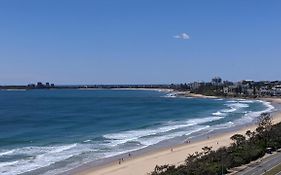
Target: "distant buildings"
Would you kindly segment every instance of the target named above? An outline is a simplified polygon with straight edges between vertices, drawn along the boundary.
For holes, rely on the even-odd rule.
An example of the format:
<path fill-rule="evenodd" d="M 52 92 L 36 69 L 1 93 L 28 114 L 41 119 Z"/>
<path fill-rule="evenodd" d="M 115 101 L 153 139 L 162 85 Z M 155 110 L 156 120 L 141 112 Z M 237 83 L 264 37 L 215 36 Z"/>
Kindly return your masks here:
<path fill-rule="evenodd" d="M 277 85 L 273 87 L 272 90 L 272 95 L 275 96 L 281 96 L 281 85 Z"/>
<path fill-rule="evenodd" d="M 27 86 L 29 89 L 34 88 L 37 86 L 34 84 L 28 84 L 28 86 Z"/>
<path fill-rule="evenodd" d="M 236 97 L 255 97 L 276 96 L 281 96 L 281 81 L 261 81 L 257 82 L 250 80 L 243 80 L 238 82 L 224 81 L 219 77 L 213 77 L 210 82 L 194 82 L 187 84 L 187 87 L 189 87 L 185 89 L 195 93 L 196 93 L 208 95 L 229 96 Z"/>
<path fill-rule="evenodd" d="M 214 77 L 214 79 L 213 77 L 211 81 L 212 85 L 217 86 L 222 84 L 222 79 L 219 77 Z"/>
<path fill-rule="evenodd" d="M 27 88 L 30 89 L 46 89 L 55 88 L 55 85 L 53 84 L 49 84 L 51 83 L 47 82 L 44 84 L 41 82 L 37 82 L 37 84 L 28 84 Z"/>
<path fill-rule="evenodd" d="M 194 82 L 190 84 L 190 88 L 193 90 L 198 89 L 200 87 L 200 83 L 198 82 Z"/>
<path fill-rule="evenodd" d="M 251 80 L 243 80 L 238 82 L 234 82 L 223 80 L 219 77 L 213 77 L 210 82 L 197 81 L 195 82 L 179 84 L 137 84 L 129 85 L 131 84 L 123 85 L 75 85 L 55 86 L 55 84 L 47 82 L 46 83 L 38 82 L 35 84 L 29 84 L 26 86 L 21 85 L 19 86 L 0 86 L 0 90 L 4 89 L 74 89 L 97 88 L 101 89 L 124 88 L 138 88 L 169 89 L 173 89 L 179 91 L 187 91 L 200 94 L 207 95 L 221 96 L 238 97 L 258 97 L 277 96 L 281 97 L 281 81 L 260 81 L 256 82 Z"/>

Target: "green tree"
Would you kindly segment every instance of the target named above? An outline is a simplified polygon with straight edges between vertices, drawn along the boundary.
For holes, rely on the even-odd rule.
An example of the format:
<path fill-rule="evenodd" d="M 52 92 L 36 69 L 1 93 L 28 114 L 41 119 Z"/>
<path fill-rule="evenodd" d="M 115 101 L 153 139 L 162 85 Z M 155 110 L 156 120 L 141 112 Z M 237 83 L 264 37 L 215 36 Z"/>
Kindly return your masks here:
<path fill-rule="evenodd" d="M 238 146 L 244 143 L 246 139 L 247 138 L 243 135 L 239 134 L 236 134 L 232 136 L 231 137 L 230 139 L 234 141 L 237 146 L 238 144 Z"/>

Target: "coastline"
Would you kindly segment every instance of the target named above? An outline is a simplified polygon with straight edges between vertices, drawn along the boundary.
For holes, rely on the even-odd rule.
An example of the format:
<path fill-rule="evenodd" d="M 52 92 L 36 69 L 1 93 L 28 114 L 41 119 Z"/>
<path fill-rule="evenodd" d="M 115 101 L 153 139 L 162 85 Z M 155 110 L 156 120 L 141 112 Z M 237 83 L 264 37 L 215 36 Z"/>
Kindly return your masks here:
<path fill-rule="evenodd" d="M 205 139 L 201 139 L 187 144 L 181 144 L 173 146 L 173 150 L 170 148 L 162 148 L 147 152 L 136 156 L 126 157 L 124 161 L 120 164 L 116 161 L 106 164 L 99 166 L 89 167 L 78 170 L 71 174 L 80 175 L 132 175 L 130 174 L 139 175 L 144 175 L 152 171 L 156 165 L 161 165 L 168 164 L 177 166 L 183 163 L 185 159 L 188 155 L 196 152 L 200 152 L 204 146 L 208 146 L 215 150 L 221 147 L 225 146 L 229 146 L 231 143 L 230 137 L 235 134 L 244 134 L 248 130 L 255 130 L 257 124 L 253 123 L 253 124 L 243 126 L 235 130 L 224 132 L 219 132 L 214 134 L 209 137 L 205 136 Z M 281 122 L 281 111 L 277 111 L 272 115 L 273 123 L 277 123 Z M 263 98 L 262 100 L 273 103 L 277 104 L 281 104 L 281 99 L 275 98 Z M 198 96 L 196 94 L 195 98 L 206 98 L 202 95 Z M 218 98 L 216 97 L 210 97 L 213 98 Z M 205 97 L 209 98 L 208 96 Z"/>
<path fill-rule="evenodd" d="M 203 94 L 198 94 L 187 92 L 177 92 L 177 93 L 180 97 L 182 95 L 186 97 L 202 98 L 214 99 L 217 98 L 225 98 L 223 97 L 211 96 L 201 95 Z"/>

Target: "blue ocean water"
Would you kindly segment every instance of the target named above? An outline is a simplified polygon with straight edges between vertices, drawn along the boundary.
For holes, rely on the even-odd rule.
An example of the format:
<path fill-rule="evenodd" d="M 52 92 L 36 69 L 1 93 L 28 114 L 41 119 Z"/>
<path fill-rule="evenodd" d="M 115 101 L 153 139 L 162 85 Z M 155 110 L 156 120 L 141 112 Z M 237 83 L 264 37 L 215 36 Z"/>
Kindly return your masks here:
<path fill-rule="evenodd" d="M 262 112 L 270 111 L 274 108 L 269 103 L 255 100 L 179 98 L 164 92 L 141 90 L 34 90 L 30 91 L 0 91 L 0 174 L 6 175 L 23 174 L 53 174 L 60 173 L 87 162 L 93 161 L 144 148 L 178 137 L 190 138 L 196 135 L 252 122 Z"/>

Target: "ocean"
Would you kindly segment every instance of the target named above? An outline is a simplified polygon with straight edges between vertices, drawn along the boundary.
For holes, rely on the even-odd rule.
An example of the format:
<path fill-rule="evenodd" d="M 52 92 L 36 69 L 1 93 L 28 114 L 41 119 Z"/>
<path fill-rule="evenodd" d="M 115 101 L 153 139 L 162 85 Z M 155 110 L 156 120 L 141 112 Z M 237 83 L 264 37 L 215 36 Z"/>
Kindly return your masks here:
<path fill-rule="evenodd" d="M 270 103 L 257 100 L 231 99 L 222 99 L 218 98 L 212 99 L 176 97 L 164 91 L 134 90 L 31 90 L 29 91 L 0 91 L 0 174 L 4 175 L 27 174 L 58 174 L 87 163 L 98 161 L 121 154 L 148 149 L 157 145 L 162 146 L 170 142 L 182 143 L 187 139 L 195 138 L 212 132 L 235 127 L 251 123 L 263 112 L 269 112 L 275 109 Z"/>

